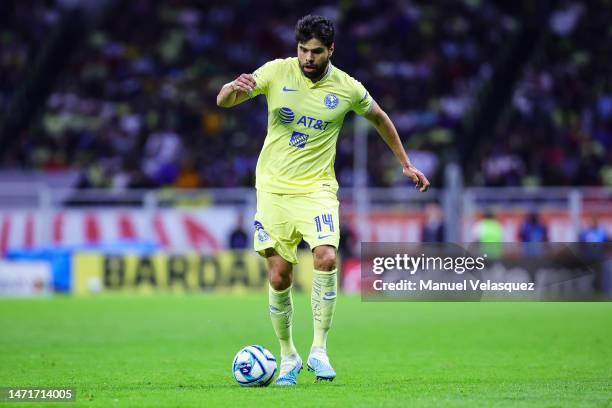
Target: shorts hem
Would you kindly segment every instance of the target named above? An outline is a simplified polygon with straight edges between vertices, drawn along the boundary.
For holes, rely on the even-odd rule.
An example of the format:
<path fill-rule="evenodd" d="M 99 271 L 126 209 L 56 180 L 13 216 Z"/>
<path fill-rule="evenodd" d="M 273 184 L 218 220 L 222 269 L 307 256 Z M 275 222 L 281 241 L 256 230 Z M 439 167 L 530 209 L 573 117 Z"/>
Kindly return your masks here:
<path fill-rule="evenodd" d="M 265 250 L 270 249 L 274 249 L 278 255 L 279 255 L 285 260 L 290 263 L 294 265 L 295 265 L 299 264 L 297 259 L 286 259 L 288 258 L 284 253 L 284 251 L 279 250 L 280 246 L 281 245 L 276 242 L 259 249 L 254 249 L 260 256 L 265 258 Z"/>
<path fill-rule="evenodd" d="M 317 247 L 324 245 L 326 245 L 333 246 L 337 251 L 338 249 L 339 243 L 335 241 L 327 241 L 323 240 L 319 242 L 318 242 L 314 245 L 312 245 L 306 241 L 309 246 L 311 251 L 312 251 Z"/>

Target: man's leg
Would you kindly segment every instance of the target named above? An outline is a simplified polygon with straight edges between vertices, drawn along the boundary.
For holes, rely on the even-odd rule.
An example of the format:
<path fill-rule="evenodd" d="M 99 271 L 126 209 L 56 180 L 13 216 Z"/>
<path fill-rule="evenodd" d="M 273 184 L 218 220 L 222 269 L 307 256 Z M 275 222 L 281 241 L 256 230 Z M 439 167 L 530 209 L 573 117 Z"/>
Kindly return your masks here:
<path fill-rule="evenodd" d="M 279 339 L 281 351 L 281 364 L 279 377 L 275 382 L 279 385 L 294 385 L 297 381 L 297 375 L 301 369 L 302 363 L 294 345 L 292 335 L 293 305 L 291 293 L 292 275 L 292 264 L 284 259 L 272 249 L 268 249 L 265 253 L 268 267 L 270 287 L 269 288 L 269 305 L 270 315 L 277 338 Z"/>
<path fill-rule="evenodd" d="M 280 343 L 281 352 L 281 356 L 284 357 L 297 354 L 292 337 L 293 304 L 291 295 L 292 273 L 292 264 L 284 259 L 271 248 L 266 251 L 266 258 L 268 267 L 270 287 L 269 288 L 269 301 L 270 315 L 275 332 Z"/>
<path fill-rule="evenodd" d="M 318 380 L 332 380 L 337 375 L 328 360 L 326 346 L 327 336 L 330 329 L 334 314 L 337 294 L 337 278 L 336 255 L 336 248 L 330 245 L 322 245 L 314 248 L 313 252 L 314 268 L 313 286 L 311 296 L 311 304 L 313 316 L 314 334 L 312 346 L 308 360 L 308 369 L 315 372 Z"/>

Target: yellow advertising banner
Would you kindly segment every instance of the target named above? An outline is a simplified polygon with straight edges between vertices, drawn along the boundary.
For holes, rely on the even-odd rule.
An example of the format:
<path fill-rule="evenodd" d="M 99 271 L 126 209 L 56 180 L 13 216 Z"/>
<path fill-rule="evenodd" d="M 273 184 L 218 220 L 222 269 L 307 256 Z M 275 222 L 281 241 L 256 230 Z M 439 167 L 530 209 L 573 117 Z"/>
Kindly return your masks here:
<path fill-rule="evenodd" d="M 164 292 L 209 292 L 213 291 L 240 292 L 268 289 L 268 279 L 265 259 L 251 251 L 236 251 L 228 250 L 209 255 L 194 253 L 179 253 L 155 252 L 146 254 L 134 253 L 123 253 L 77 252 L 73 254 L 72 261 L 73 293 L 80 295 L 88 295 L 103 291 L 108 292 L 159 293 Z M 310 292 L 312 284 L 313 266 L 311 251 L 300 251 L 298 255 L 299 265 L 294 265 L 294 289 Z"/>

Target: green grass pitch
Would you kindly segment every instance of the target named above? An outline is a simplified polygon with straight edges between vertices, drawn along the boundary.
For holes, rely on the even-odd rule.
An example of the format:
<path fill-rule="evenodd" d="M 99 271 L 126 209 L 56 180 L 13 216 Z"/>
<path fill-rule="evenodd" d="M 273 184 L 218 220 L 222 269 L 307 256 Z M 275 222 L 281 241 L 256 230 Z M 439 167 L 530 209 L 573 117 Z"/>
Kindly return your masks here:
<path fill-rule="evenodd" d="M 240 388 L 230 374 L 231 360 L 240 347 L 255 343 L 269 347 L 278 357 L 278 347 L 268 318 L 266 295 L 161 295 L 157 296 L 107 295 L 90 298 L 60 297 L 32 300 L 0 299 L 0 386 L 29 387 L 75 387 L 78 401 L 51 406 L 143 407 L 147 406 L 300 407 L 490 406 L 499 407 L 522 406 L 545 407 L 612 406 L 612 303 L 363 303 L 359 297 L 340 296 L 328 348 L 339 377 L 332 383 L 315 384 L 313 374 L 303 370 L 297 387 Z M 308 295 L 295 296 L 295 340 L 303 359 L 307 357 L 312 327 Z M 33 406 L 33 404 L 1 404 L 9 406 Z"/>

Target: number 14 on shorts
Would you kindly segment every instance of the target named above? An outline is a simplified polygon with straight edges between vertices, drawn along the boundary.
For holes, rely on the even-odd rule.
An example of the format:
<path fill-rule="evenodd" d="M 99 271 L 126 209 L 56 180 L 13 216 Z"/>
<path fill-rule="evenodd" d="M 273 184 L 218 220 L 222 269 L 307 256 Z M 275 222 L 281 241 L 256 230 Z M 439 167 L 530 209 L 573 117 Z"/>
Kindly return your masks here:
<path fill-rule="evenodd" d="M 332 214 L 323 214 L 319 216 L 314 217 L 314 221 L 317 233 L 318 233 L 318 239 L 328 238 L 334 234 L 322 235 L 324 226 L 326 226 L 326 232 L 334 233 L 334 224 Z"/>

